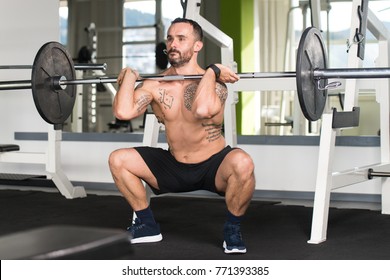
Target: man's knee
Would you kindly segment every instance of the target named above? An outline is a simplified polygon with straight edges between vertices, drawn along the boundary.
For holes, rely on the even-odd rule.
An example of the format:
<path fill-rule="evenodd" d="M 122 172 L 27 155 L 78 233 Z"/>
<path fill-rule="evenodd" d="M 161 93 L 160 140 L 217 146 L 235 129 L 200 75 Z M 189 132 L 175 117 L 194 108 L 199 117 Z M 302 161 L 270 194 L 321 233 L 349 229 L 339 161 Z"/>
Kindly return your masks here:
<path fill-rule="evenodd" d="M 244 177 L 252 177 L 254 172 L 254 164 L 252 158 L 246 152 L 242 151 L 241 151 L 237 153 L 236 153 L 233 160 L 234 163 L 233 166 L 235 173 Z"/>
<path fill-rule="evenodd" d="M 112 169 L 118 167 L 120 165 L 119 160 L 120 162 L 119 158 L 119 154 L 120 154 L 119 150 L 114 150 L 116 151 L 111 152 L 108 159 L 108 163 L 110 168 Z"/>

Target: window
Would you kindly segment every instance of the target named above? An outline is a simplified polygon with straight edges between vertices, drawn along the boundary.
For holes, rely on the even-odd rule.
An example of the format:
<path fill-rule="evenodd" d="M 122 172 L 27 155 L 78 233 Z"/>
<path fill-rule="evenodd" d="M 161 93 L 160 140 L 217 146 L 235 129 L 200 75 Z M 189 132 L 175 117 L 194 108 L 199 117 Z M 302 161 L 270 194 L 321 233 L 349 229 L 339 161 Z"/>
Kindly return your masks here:
<path fill-rule="evenodd" d="M 124 3 L 123 44 L 123 62 L 124 66 L 129 66 L 136 69 L 141 73 L 149 74 L 156 73 L 155 58 L 155 49 L 158 39 L 157 22 L 160 19 L 156 19 L 156 0 L 135 0 L 133 1 L 127 1 Z M 162 0 L 161 4 L 162 16 L 161 20 L 163 27 L 164 38 L 171 21 L 175 18 L 183 16 L 183 10 L 179 1 L 166 0 Z"/>
<path fill-rule="evenodd" d="M 334 68 L 338 68 L 347 67 L 347 53 L 348 45 L 353 42 L 346 42 L 350 35 L 350 31 L 352 7 L 352 1 L 337 1 L 333 2 L 331 1 L 329 8 L 329 16 L 327 16 L 326 11 L 323 11 L 321 16 L 322 26 L 324 33 L 324 38 L 328 37 L 329 40 L 328 45 L 329 67 Z M 365 43 L 365 57 L 363 63 L 363 67 L 375 67 L 375 60 L 378 55 L 377 41 L 367 28 Z M 384 22 L 386 26 L 389 26 L 390 10 L 390 1 L 369 1 L 369 9 L 377 16 L 380 21 Z"/>
<path fill-rule="evenodd" d="M 124 3 L 124 19 L 123 44 L 124 66 L 130 66 L 143 73 L 151 73 L 155 72 L 155 62 L 154 58 L 156 37 L 155 16 L 155 0 L 149 1 L 129 1 Z"/>
<path fill-rule="evenodd" d="M 64 45 L 67 45 L 68 29 L 68 8 L 67 1 L 60 1 L 59 15 L 60 23 L 59 21 L 60 29 L 60 35 L 59 42 Z"/>

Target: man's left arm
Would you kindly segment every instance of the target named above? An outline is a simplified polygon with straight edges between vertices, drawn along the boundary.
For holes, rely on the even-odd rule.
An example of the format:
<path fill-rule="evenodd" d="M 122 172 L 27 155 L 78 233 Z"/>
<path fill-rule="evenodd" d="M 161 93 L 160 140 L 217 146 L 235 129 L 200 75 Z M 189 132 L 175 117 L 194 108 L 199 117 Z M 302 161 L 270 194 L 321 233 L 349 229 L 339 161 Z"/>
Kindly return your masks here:
<path fill-rule="evenodd" d="M 194 102 L 192 107 L 192 111 L 196 118 L 203 119 L 210 119 L 212 118 L 223 110 L 224 104 L 227 97 L 227 89 L 224 83 L 233 83 L 239 80 L 238 75 L 234 73 L 231 69 L 221 64 L 215 64 L 208 67 L 201 80 L 198 87 L 195 95 Z"/>

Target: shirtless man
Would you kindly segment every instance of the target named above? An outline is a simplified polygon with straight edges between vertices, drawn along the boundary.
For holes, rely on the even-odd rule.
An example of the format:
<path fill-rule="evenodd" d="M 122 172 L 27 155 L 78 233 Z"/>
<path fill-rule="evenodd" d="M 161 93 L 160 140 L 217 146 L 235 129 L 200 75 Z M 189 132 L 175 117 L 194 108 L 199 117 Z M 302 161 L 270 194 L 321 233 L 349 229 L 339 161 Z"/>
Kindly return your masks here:
<path fill-rule="evenodd" d="M 193 20 L 178 18 L 172 22 L 167 35 L 167 55 L 171 66 L 165 71 L 163 75 L 186 75 L 203 74 L 201 80 L 164 81 L 146 80 L 135 88 L 136 81 L 139 77 L 138 72 L 130 68 L 123 69 L 118 77 L 119 89 L 113 103 L 113 112 L 118 119 L 129 120 L 142 115 L 150 104 L 157 119 L 165 125 L 166 137 L 169 149 L 146 147 L 125 148 L 114 151 L 109 158 L 110 169 L 117 187 L 137 215 L 137 218 L 129 229 L 133 236 L 131 243 L 157 242 L 162 240 L 160 229 L 147 202 L 146 192 L 141 180 L 146 181 L 156 194 L 200 190 L 207 190 L 225 196 L 227 208 L 227 216 L 223 232 L 225 253 L 246 253 L 246 248 L 241 236 L 240 222 L 251 200 L 255 185 L 253 161 L 247 153 L 240 149 L 227 146 L 222 131 L 224 107 L 228 92 L 225 83 L 234 83 L 240 78 L 227 67 L 220 64 L 213 65 L 204 70 L 197 64 L 197 56 L 203 45 L 202 41 L 203 33 L 201 27 Z"/>

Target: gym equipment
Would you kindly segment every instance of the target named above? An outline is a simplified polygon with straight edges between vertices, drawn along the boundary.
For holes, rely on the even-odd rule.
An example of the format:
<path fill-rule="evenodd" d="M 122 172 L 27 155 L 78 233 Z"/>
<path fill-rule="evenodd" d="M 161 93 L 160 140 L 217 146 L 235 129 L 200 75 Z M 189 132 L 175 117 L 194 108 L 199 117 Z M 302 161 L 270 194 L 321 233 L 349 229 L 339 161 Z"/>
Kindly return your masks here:
<path fill-rule="evenodd" d="M 34 60 L 31 78 L 31 83 L 34 101 L 37 109 L 42 118 L 49 123 L 54 124 L 63 124 L 71 114 L 73 109 L 76 97 L 76 87 L 59 88 L 55 86 L 55 80 L 50 78 L 61 73 L 61 79 L 75 79 L 76 76 L 72 59 L 70 57 L 64 47 L 60 43 L 52 42 L 50 43 L 46 43 L 38 52 Z"/>
<path fill-rule="evenodd" d="M 36 55 L 32 69 L 31 81 L 8 81 L 0 82 L 0 90 L 26 89 L 31 87 L 35 105 L 42 118 L 49 123 L 56 125 L 62 125 L 71 114 L 75 99 L 75 89 L 74 85 L 85 84 L 116 83 L 117 77 L 100 77 L 89 79 L 75 79 L 75 75 L 73 62 L 67 51 L 60 43 L 50 42 L 43 45 Z M 336 87 L 341 83 L 337 82 L 327 84 L 327 79 L 334 78 L 351 79 L 374 78 L 390 78 L 390 68 L 352 68 L 326 69 L 326 51 L 320 31 L 313 27 L 309 27 L 304 32 L 300 40 L 297 57 L 296 72 L 245 73 L 238 73 L 239 78 L 281 78 L 296 77 L 297 89 L 300 105 L 304 116 L 310 121 L 316 121 L 322 116 L 327 98 L 327 89 Z M 137 81 L 150 79 L 162 81 L 188 80 L 201 79 L 203 75 L 174 75 L 170 76 L 158 75 L 145 75 Z"/>
<path fill-rule="evenodd" d="M 88 70 L 99 70 L 106 71 L 107 67 L 107 64 L 105 63 L 100 64 L 96 63 L 77 63 L 75 64 L 74 65 L 74 69 L 77 70 L 85 71 Z M 15 70 L 28 69 L 32 69 L 33 67 L 33 65 L 0 65 L 0 70 Z"/>
<path fill-rule="evenodd" d="M 328 112 L 324 113 L 321 120 L 320 150 L 319 150 L 313 209 L 311 235 L 308 244 L 318 244 L 326 241 L 327 237 L 328 218 L 332 191 L 344 187 L 366 182 L 370 179 L 375 179 L 381 188 L 381 214 L 390 214 L 390 190 L 389 186 L 390 180 L 381 177 L 385 174 L 389 175 L 390 165 L 389 150 L 390 146 L 389 131 L 390 101 L 389 97 L 390 80 L 385 79 L 375 82 L 371 81 L 370 89 L 374 89 L 376 99 L 379 104 L 380 124 L 380 157 L 375 159 L 374 163 L 369 164 L 365 162 L 363 166 L 359 166 L 355 163 L 346 170 L 335 170 L 334 161 L 336 153 L 336 137 L 340 131 L 338 126 L 334 126 L 335 114 Z M 354 68 L 362 65 L 361 52 L 364 42 L 362 34 L 366 32 L 366 20 L 368 29 L 377 41 L 378 53 L 376 60 L 376 65 L 389 67 L 390 63 L 388 54 L 390 39 L 390 33 L 385 26 L 365 4 L 369 1 L 353 0 L 352 8 L 350 33 L 349 38 L 354 40 L 352 44 L 348 44 L 348 68 Z M 356 110 L 362 83 L 357 79 L 345 81 L 345 98 L 343 104 L 343 115 Z M 362 13 L 367 14 L 362 17 Z"/>
<path fill-rule="evenodd" d="M 368 179 L 373 179 L 375 177 L 390 177 L 390 172 L 386 172 L 376 171 L 371 168 L 369 168 L 368 171 Z"/>

